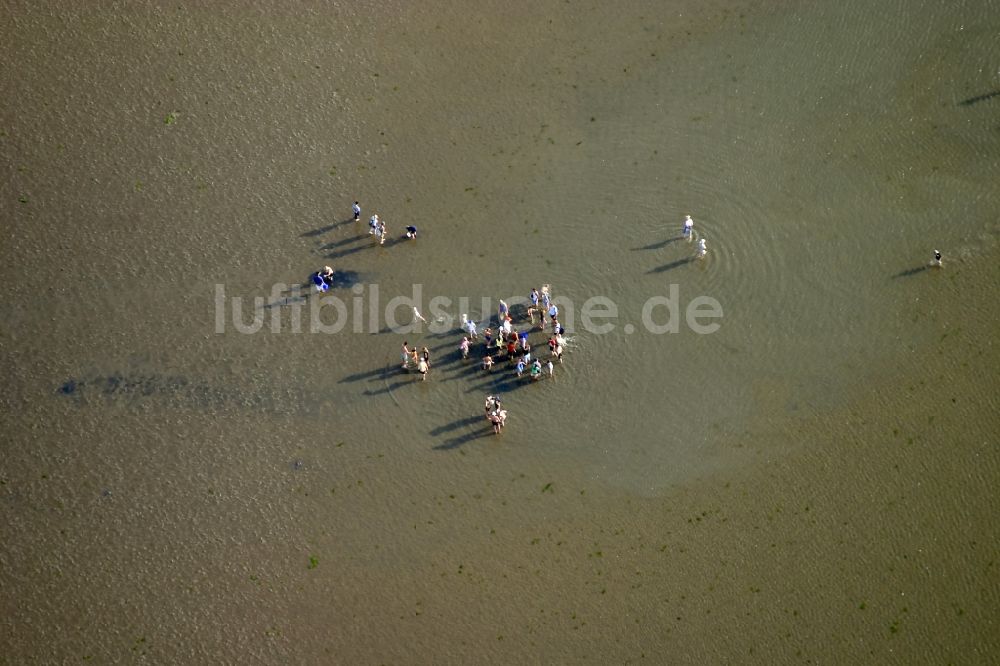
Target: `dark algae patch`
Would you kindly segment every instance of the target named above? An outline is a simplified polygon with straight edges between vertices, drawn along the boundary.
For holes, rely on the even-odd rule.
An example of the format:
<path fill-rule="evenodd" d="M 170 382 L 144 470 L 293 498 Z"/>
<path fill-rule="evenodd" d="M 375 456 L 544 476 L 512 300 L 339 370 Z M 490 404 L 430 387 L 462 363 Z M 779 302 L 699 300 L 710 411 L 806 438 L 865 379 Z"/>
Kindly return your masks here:
<path fill-rule="evenodd" d="M 56 388 L 56 395 L 77 401 L 80 406 L 85 406 L 89 400 L 98 399 L 134 406 L 146 401 L 159 401 L 179 407 L 210 410 L 232 407 L 289 412 L 302 411 L 306 407 L 305 396 L 299 391 L 282 391 L 282 395 L 248 391 L 176 375 L 163 375 L 155 373 L 125 373 L 83 378 L 71 377 Z"/>

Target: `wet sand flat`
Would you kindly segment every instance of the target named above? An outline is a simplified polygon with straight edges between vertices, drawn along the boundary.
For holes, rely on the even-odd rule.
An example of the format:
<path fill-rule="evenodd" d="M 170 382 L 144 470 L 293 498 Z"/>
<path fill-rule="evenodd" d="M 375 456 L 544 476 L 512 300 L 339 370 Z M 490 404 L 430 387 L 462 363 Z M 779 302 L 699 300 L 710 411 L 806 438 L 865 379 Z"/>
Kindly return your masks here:
<path fill-rule="evenodd" d="M 858 0 L 832 7 L 799 2 L 541 3 L 317 3 L 186 6 L 13 3 L 1 28 L 2 261 L 0 519 L 6 527 L 0 571 L 5 610 L 0 662 L 313 663 L 990 663 L 997 649 L 998 575 L 998 211 L 1000 54 L 995 1 L 892 6 Z M 545 282 L 559 298 L 570 341 L 554 380 L 516 382 L 504 364 L 488 375 L 458 357 L 460 313 L 481 320 Z M 682 309 L 699 295 L 714 298 L 724 311 L 714 334 L 651 332 L 643 308 L 675 289 Z M 348 322 L 336 333 L 310 333 L 315 294 L 294 288 L 329 263 Z M 413 295 L 434 326 L 395 333 L 384 319 L 386 304 Z M 616 304 L 611 330 L 597 334 L 582 324 L 582 303 L 598 295 Z M 428 382 L 398 369 L 402 341 L 431 349 Z M 388 223 L 391 241 L 379 247 L 349 212 L 354 199 Z M 480 410 L 488 393 L 502 394 L 511 416 L 503 435 L 493 436 Z M 679 230 L 686 213 L 710 250 L 702 261 Z M 250 334 L 254 298 L 261 302 L 261 330 Z M 927 267 L 934 248 L 944 252 L 944 269 Z M 421 229 L 414 243 L 399 238 L 408 223 Z M 433 297 L 452 326 L 438 330 Z M 320 313 L 329 330 L 338 316 L 332 304 Z M 398 321 L 410 323 L 410 304 L 399 300 Z"/>

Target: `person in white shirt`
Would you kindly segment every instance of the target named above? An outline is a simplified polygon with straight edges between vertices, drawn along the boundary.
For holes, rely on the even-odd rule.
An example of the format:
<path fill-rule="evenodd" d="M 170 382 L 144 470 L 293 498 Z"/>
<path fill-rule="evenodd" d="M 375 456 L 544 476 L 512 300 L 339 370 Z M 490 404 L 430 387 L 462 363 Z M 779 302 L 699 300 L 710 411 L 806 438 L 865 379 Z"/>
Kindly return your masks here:
<path fill-rule="evenodd" d="M 685 220 L 683 224 L 683 229 L 682 233 L 689 241 L 692 240 L 692 236 L 693 228 L 694 223 L 690 215 L 686 215 Z"/>
<path fill-rule="evenodd" d="M 361 214 L 361 208 L 358 201 L 355 201 L 352 207 L 353 218 L 355 222 L 359 222 Z"/>
<path fill-rule="evenodd" d="M 553 351 L 554 354 L 561 364 L 562 361 L 562 356 L 564 348 L 565 343 L 565 339 L 561 333 L 557 333 L 554 337 L 555 343 Z"/>
<path fill-rule="evenodd" d="M 495 434 L 499 434 L 504 426 L 507 415 L 506 410 L 498 409 L 489 414 L 488 418 L 492 423 Z"/>

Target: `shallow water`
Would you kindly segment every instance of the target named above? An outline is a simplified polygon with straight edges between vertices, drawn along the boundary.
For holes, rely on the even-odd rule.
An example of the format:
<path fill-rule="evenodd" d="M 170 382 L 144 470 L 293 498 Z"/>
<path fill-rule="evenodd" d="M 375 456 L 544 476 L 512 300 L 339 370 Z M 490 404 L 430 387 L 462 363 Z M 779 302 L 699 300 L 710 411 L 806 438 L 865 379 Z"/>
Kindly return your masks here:
<path fill-rule="evenodd" d="M 3 144 L 3 420 L 4 590 L 11 590 L 5 659 L 12 663 L 93 660 L 322 662 L 703 661 L 989 661 L 998 602 L 996 513 L 998 208 L 1000 49 L 997 3 L 852 3 L 824 6 L 798 2 L 536 7 L 364 4 L 228 11 L 134 5 L 105 15 L 78 7 L 14 7 L 4 27 Z M 458 332 L 395 334 L 368 322 L 376 284 L 381 305 L 420 286 L 422 313 L 434 295 L 452 298 L 449 315 L 489 316 L 498 298 L 522 297 L 544 282 L 575 306 L 602 294 L 619 308 L 613 331 L 595 336 L 577 322 L 555 380 L 519 386 L 504 369 L 486 377 L 457 359 Z M 288 288 L 328 262 L 338 270 L 350 325 L 333 336 L 292 330 Z M 640 319 L 648 298 L 668 295 L 673 284 L 682 310 L 696 296 L 714 297 L 724 310 L 716 333 L 650 333 Z M 392 236 L 413 222 L 422 237 L 378 248 L 350 218 L 352 200 L 387 220 Z M 430 348 L 435 362 L 427 383 L 396 370 L 402 340 Z M 267 303 L 261 332 L 241 335 L 232 322 L 233 297 Z M 512 417 L 497 439 L 479 416 L 484 395 L 501 391 Z M 678 231 L 687 212 L 710 251 L 700 262 Z M 217 333 L 216 285 L 225 292 L 224 333 Z M 944 252 L 944 270 L 926 269 L 934 248 Z"/>

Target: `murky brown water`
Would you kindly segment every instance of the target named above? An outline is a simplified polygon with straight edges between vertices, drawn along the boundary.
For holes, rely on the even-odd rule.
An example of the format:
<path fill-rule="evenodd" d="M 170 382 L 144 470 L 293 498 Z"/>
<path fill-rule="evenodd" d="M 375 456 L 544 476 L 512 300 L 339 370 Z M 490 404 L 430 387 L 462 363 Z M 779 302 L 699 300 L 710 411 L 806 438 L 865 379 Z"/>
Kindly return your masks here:
<path fill-rule="evenodd" d="M 886 3 L 566 3 L 514 8 L 502 3 L 363 4 L 197 9 L 134 3 L 115 7 L 13 5 L 0 27 L 3 258 L 0 504 L 4 526 L 2 662 L 307 663 L 705 663 L 734 662 L 989 663 L 998 649 L 998 349 L 1000 98 L 1000 5 L 993 1 Z M 521 296 L 544 282 L 579 309 L 590 296 L 607 295 L 619 308 L 613 331 L 597 336 L 577 323 L 555 380 L 526 386 L 458 362 L 456 332 L 395 334 L 367 321 L 376 284 L 381 305 L 420 286 L 423 313 L 434 295 L 452 298 L 448 314 L 484 315 L 479 299 Z M 293 330 L 284 290 L 327 262 L 338 268 L 350 323 L 335 336 Z M 715 297 L 725 311 L 716 334 L 652 334 L 641 322 L 644 304 L 676 285 L 681 309 L 697 296 Z M 349 217 L 352 200 L 387 220 L 393 237 L 415 223 L 421 238 L 377 248 Z M 427 383 L 395 369 L 402 339 L 430 347 L 436 361 Z M 244 336 L 232 323 L 233 298 L 267 302 L 262 332 Z M 479 416 L 484 395 L 501 391 L 512 415 L 504 435 L 493 437 Z M 686 212 L 710 250 L 703 262 L 678 232 Z M 216 284 L 225 290 L 225 333 L 217 334 Z M 935 247 L 945 254 L 944 270 L 925 268 Z"/>

